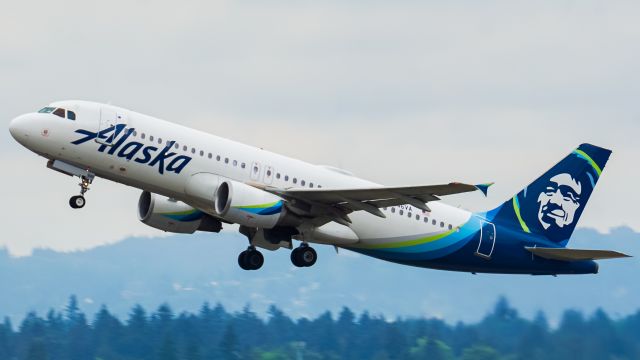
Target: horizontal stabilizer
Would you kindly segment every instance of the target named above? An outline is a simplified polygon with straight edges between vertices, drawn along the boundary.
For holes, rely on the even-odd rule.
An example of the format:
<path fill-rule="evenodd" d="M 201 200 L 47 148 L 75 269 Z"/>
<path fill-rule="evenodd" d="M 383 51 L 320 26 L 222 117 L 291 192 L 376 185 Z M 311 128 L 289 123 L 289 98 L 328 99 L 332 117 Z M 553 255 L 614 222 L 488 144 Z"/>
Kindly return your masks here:
<path fill-rule="evenodd" d="M 526 250 L 540 257 L 553 260 L 566 261 L 596 260 L 617 258 L 632 257 L 630 256 L 619 252 L 608 250 L 595 250 L 579 249 L 557 248 L 526 247 L 525 247 Z"/>

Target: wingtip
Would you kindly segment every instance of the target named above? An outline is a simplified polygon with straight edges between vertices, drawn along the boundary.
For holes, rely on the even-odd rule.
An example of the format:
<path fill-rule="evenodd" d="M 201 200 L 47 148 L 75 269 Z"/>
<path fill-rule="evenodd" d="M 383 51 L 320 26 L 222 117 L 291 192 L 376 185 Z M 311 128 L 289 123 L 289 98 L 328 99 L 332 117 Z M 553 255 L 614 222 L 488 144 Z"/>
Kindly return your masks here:
<path fill-rule="evenodd" d="M 478 184 L 474 185 L 477 189 L 481 191 L 485 196 L 488 196 L 488 188 L 494 184 L 493 182 L 490 183 Z"/>

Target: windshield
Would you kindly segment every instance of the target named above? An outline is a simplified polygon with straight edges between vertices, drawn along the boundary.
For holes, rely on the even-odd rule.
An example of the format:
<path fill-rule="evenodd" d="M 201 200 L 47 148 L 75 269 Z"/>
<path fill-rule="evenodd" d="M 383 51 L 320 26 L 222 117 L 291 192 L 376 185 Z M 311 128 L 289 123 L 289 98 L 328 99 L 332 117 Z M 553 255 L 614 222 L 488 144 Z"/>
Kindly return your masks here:
<path fill-rule="evenodd" d="M 76 116 L 75 112 L 61 108 L 49 107 L 44 107 L 37 112 L 39 113 L 43 113 L 47 114 L 51 113 L 58 116 L 62 118 L 66 118 L 70 120 L 76 120 Z"/>
<path fill-rule="evenodd" d="M 45 107 L 43 108 L 37 112 L 41 113 L 49 113 L 53 112 L 56 108 L 52 107 Z"/>

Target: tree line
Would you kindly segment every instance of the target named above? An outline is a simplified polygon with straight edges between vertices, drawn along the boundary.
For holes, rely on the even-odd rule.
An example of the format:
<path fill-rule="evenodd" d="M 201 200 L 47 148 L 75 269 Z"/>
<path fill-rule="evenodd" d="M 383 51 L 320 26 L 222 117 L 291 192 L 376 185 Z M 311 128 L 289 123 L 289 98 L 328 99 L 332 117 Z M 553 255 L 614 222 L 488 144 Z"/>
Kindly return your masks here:
<path fill-rule="evenodd" d="M 43 317 L 31 311 L 15 329 L 7 317 L 0 326 L 0 359 L 55 360 L 194 360 L 217 359 L 380 359 L 512 360 L 527 359 L 640 359 L 640 311 L 621 319 L 612 319 L 601 309 L 588 316 L 574 310 L 565 311 L 557 327 L 551 328 L 544 314 L 540 311 L 532 321 L 524 318 L 502 297 L 482 320 L 474 324 L 459 323 L 451 325 L 440 319 L 408 318 L 391 321 L 365 312 L 358 315 L 345 306 L 335 317 L 328 311 L 315 318 L 292 319 L 275 306 L 271 306 L 266 319 L 262 319 L 247 306 L 240 312 L 229 313 L 220 303 L 214 306 L 205 303 L 197 313 L 174 313 L 167 303 L 150 312 L 138 305 L 133 308 L 125 321 L 118 319 L 104 306 L 90 321 L 79 309 L 76 297 L 72 296 L 63 313 L 51 310 Z"/>

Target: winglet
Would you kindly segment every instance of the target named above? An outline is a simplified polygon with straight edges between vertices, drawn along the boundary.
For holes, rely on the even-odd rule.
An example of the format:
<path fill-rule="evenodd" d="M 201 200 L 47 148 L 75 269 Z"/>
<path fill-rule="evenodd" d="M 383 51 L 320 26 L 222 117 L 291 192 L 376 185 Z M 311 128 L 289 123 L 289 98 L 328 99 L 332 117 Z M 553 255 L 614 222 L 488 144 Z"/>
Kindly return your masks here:
<path fill-rule="evenodd" d="M 494 184 L 493 182 L 490 183 L 478 184 L 474 186 L 479 190 L 486 196 L 488 195 L 488 188 Z"/>

